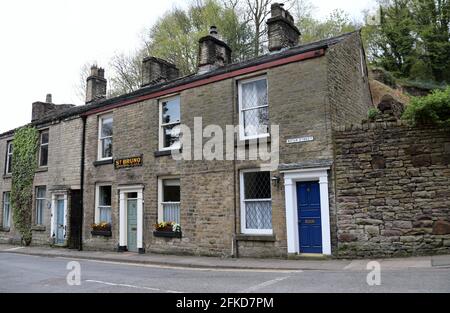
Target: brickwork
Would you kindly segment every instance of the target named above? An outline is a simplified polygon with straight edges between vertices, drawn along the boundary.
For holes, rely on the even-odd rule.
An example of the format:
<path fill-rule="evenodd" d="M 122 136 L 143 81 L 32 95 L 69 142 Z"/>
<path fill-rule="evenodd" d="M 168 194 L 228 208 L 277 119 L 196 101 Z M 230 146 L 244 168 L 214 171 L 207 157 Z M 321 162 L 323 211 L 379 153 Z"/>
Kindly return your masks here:
<path fill-rule="evenodd" d="M 328 100 L 329 101 L 333 126 L 349 124 L 350 123 L 359 123 L 363 117 L 367 116 L 367 112 L 372 105 L 370 90 L 368 83 L 367 70 L 365 62 L 365 54 L 363 50 L 360 34 L 356 32 L 339 44 L 333 46 L 327 51 L 328 73 L 328 91 L 329 95 Z"/>
<path fill-rule="evenodd" d="M 248 238 L 234 242 L 235 228 L 238 235 L 241 231 L 240 218 L 239 174 L 242 169 L 259 168 L 259 162 L 241 161 L 174 161 L 171 156 L 154 157 L 154 153 L 158 150 L 158 100 L 150 100 L 113 110 L 114 125 L 113 158 L 123 158 L 144 154 L 144 167 L 115 170 L 112 164 L 96 166 L 98 133 L 98 115 L 89 116 L 87 120 L 86 146 L 84 247 L 88 249 L 117 249 L 119 242 L 119 213 L 118 188 L 122 185 L 144 185 L 144 242 L 146 250 L 152 252 L 230 256 L 238 246 L 239 256 L 279 257 L 287 255 L 284 186 L 272 184 L 272 215 L 274 239 L 263 240 Z M 266 75 L 268 81 L 269 113 L 271 123 L 280 125 L 280 163 L 287 164 L 305 161 L 328 160 L 333 157 L 328 87 L 329 75 L 327 58 L 317 58 L 278 67 L 251 76 Z M 203 117 L 203 127 L 211 124 L 218 125 L 225 129 L 225 125 L 237 125 L 239 118 L 237 99 L 237 81 L 250 76 L 234 78 L 184 91 L 180 94 L 182 123 L 193 129 L 194 117 Z M 157 182 L 160 177 L 181 177 L 181 221 L 183 232 L 183 239 L 154 238 L 152 231 L 158 217 L 158 193 Z M 95 211 L 95 186 L 100 183 L 109 183 L 113 186 L 112 213 L 112 238 L 105 238 L 91 235 L 91 225 L 94 221 Z M 287 139 L 313 135 L 313 142 L 299 144 L 286 144 Z M 333 183 L 330 187 L 330 203 L 334 203 Z M 335 235 L 332 244 L 337 245 Z M 273 175 L 281 175 L 277 170 Z"/>
<path fill-rule="evenodd" d="M 66 192 L 70 198 L 69 190 L 80 189 L 81 142 L 82 132 L 82 120 L 77 117 L 49 125 L 42 125 L 39 130 L 49 129 L 49 144 L 48 167 L 42 168 L 38 168 L 35 175 L 33 186 L 33 197 L 32 216 L 32 223 L 36 224 L 36 187 L 41 186 L 46 186 L 46 204 L 43 213 L 43 225 L 33 227 L 33 234 L 32 245 L 47 245 L 52 243 L 51 224 L 51 205 L 52 193 L 57 191 L 62 192 Z M 12 240 L 15 242 L 20 242 L 20 236 L 14 229 L 13 224 L 9 232 L 0 232 L 0 242 L 8 242 Z M 0 138 L 0 169 L 1 173 L 5 172 L 4 168 L 6 148 L 6 143 L 14 137 L 10 137 Z M 11 191 L 11 178 L 7 176 L 0 180 L 0 193 Z M 70 200 L 67 209 L 67 218 L 69 221 L 70 215 Z M 2 205 L 0 215 L 2 215 L 3 209 L 3 202 Z M 66 238 L 69 238 L 70 234 L 68 230 Z"/>
<path fill-rule="evenodd" d="M 341 127 L 335 134 L 336 152 L 336 161 L 335 165 L 337 201 L 337 232 L 339 239 L 337 255 L 341 257 L 363 257 L 416 255 L 450 253 L 450 130 L 434 127 L 422 127 L 412 128 L 399 121 L 387 121 L 382 119 L 379 122 L 345 127 Z"/>

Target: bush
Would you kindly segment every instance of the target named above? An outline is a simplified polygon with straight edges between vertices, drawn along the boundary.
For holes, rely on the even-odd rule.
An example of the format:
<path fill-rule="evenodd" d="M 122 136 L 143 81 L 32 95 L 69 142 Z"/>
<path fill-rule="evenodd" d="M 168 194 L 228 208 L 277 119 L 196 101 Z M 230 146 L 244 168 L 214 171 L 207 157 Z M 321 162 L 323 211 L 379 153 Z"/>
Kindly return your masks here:
<path fill-rule="evenodd" d="M 375 108 L 370 108 L 368 111 L 367 116 L 368 114 L 368 119 L 371 121 L 375 120 L 379 115 L 381 113 L 379 109 Z"/>
<path fill-rule="evenodd" d="M 410 103 L 407 107 L 402 117 L 413 125 L 426 124 L 432 124 L 450 127 L 450 85 L 444 90 L 434 90 L 430 95 L 423 97 L 413 97 Z"/>

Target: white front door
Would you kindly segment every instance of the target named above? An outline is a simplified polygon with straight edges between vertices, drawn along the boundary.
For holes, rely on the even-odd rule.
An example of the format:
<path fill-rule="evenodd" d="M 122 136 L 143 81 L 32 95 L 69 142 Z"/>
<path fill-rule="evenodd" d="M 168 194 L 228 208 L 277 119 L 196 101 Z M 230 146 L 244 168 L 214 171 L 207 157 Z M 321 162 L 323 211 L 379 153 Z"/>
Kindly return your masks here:
<path fill-rule="evenodd" d="M 120 197 L 119 220 L 119 245 L 121 250 L 126 250 L 136 252 L 144 252 L 143 233 L 143 186 L 139 185 L 137 186 L 125 186 L 119 187 Z"/>

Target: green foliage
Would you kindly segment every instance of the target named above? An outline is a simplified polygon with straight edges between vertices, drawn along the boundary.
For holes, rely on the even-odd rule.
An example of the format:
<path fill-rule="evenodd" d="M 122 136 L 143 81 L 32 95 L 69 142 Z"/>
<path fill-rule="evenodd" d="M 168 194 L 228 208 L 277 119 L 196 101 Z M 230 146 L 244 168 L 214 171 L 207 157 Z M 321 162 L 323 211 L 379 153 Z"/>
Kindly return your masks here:
<path fill-rule="evenodd" d="M 165 14 L 151 29 L 148 38 L 147 51 L 149 55 L 159 57 L 170 61 L 177 65 L 183 74 L 188 74 L 194 72 L 197 66 L 198 44 L 198 40 L 207 34 L 211 25 L 217 26 L 221 37 L 229 45 L 233 52 L 233 61 L 239 61 L 248 58 L 251 53 L 252 33 L 251 29 L 247 23 L 242 24 L 235 10 L 225 7 L 216 0 L 206 0 L 195 3 L 191 3 L 186 10 L 178 9 L 174 9 Z"/>
<path fill-rule="evenodd" d="M 413 79 L 415 80 L 407 79 L 399 79 L 400 84 L 405 87 L 413 87 L 421 89 L 429 90 L 433 90 L 438 89 L 442 90 L 446 89 L 447 85 L 444 83 L 438 83 L 433 80 L 429 80 Z"/>
<path fill-rule="evenodd" d="M 312 42 L 340 35 L 341 34 L 357 30 L 359 26 L 351 20 L 348 14 L 342 10 L 336 9 L 323 21 L 318 20 L 311 16 L 313 14 L 306 14 L 298 17 L 297 26 L 301 33 L 301 42 L 304 43 Z"/>
<path fill-rule="evenodd" d="M 397 79 L 389 72 L 384 69 L 385 68 L 379 67 L 370 67 L 372 71 L 379 71 L 382 73 L 382 77 L 380 77 L 380 81 L 384 84 L 389 86 L 393 88 L 396 88 L 397 83 Z"/>
<path fill-rule="evenodd" d="M 13 210 L 13 217 L 14 225 L 20 233 L 22 237 L 22 241 L 25 245 L 29 245 L 32 239 L 31 224 L 31 215 L 33 187 L 33 183 L 35 172 L 37 165 L 37 157 L 38 141 L 39 133 L 34 127 L 25 126 L 16 131 L 13 142 L 14 150 L 12 162 L 12 179 L 11 202 Z"/>
<path fill-rule="evenodd" d="M 368 114 L 368 119 L 371 121 L 375 120 L 379 115 L 381 113 L 379 109 L 375 108 L 370 108 L 368 111 L 367 116 Z"/>
<path fill-rule="evenodd" d="M 450 127 L 450 87 L 448 87 L 444 90 L 436 90 L 431 94 L 425 97 L 414 97 L 406 108 L 402 118 L 408 121 L 413 125 L 428 124 L 440 125 L 441 126 Z"/>
<path fill-rule="evenodd" d="M 385 0 L 380 2 L 380 25 L 368 25 L 364 27 L 363 34 L 369 61 L 376 65 L 380 66 L 393 73 L 396 77 L 407 78 L 414 80 L 432 80 L 438 82 L 450 82 L 450 0 Z"/>

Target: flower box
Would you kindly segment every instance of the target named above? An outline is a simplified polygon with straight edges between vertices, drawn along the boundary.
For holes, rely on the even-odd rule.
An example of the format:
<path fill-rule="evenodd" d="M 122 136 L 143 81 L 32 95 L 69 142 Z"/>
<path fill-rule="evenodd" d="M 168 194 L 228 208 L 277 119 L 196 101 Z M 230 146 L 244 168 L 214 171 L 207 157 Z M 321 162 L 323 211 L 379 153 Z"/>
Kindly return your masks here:
<path fill-rule="evenodd" d="M 112 236 L 112 232 L 107 230 L 92 230 L 91 233 L 94 236 L 99 236 L 110 237 Z"/>
<path fill-rule="evenodd" d="M 153 233 L 154 236 L 156 237 L 173 238 L 182 238 L 182 232 L 166 231 L 159 231 L 155 230 Z"/>

